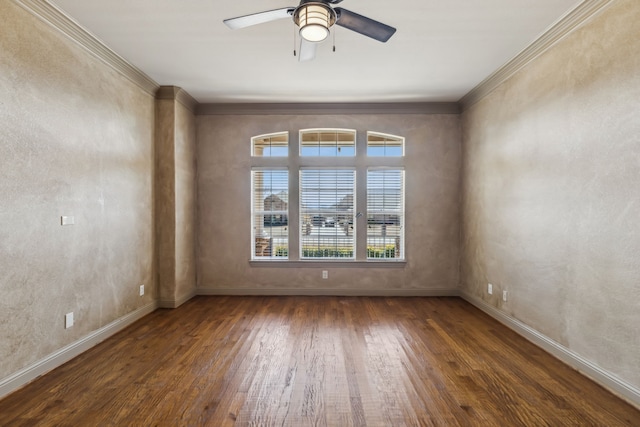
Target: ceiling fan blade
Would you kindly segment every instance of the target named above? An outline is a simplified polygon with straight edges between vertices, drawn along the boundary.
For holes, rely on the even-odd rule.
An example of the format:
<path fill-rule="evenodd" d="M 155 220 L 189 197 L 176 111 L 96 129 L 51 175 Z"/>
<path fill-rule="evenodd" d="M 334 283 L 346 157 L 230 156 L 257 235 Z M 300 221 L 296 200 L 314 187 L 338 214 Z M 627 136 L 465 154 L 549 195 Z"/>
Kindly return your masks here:
<path fill-rule="evenodd" d="M 309 61 L 315 59 L 316 51 L 318 43 L 308 41 L 303 38 L 301 38 L 299 57 L 299 62 Z"/>
<path fill-rule="evenodd" d="M 291 17 L 295 9 L 294 7 L 290 7 L 286 8 L 278 9 L 232 18 L 226 19 L 223 21 L 230 29 L 238 29 L 247 27 L 280 19 Z"/>
<path fill-rule="evenodd" d="M 333 8 L 337 15 L 337 20 L 335 24 L 382 42 L 388 41 L 392 35 L 396 32 L 395 28 L 374 20 L 342 8 L 338 7 Z"/>

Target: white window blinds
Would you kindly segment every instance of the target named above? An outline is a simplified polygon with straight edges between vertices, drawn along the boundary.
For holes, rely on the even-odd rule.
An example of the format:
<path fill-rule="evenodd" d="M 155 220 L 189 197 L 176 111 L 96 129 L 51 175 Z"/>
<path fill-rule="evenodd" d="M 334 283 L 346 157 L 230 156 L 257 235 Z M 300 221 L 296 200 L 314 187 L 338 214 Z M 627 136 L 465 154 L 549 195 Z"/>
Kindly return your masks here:
<path fill-rule="evenodd" d="M 252 259 L 287 259 L 289 247 L 288 242 L 288 185 L 288 171 L 280 169 L 254 169 L 251 174 L 252 178 L 252 240 L 253 244 Z"/>
<path fill-rule="evenodd" d="M 370 168 L 367 173 L 367 259 L 404 259 L 404 170 L 397 168 Z"/>
<path fill-rule="evenodd" d="M 355 259 L 354 221 L 355 189 L 355 169 L 301 169 L 300 174 L 300 223 L 301 259 Z"/>

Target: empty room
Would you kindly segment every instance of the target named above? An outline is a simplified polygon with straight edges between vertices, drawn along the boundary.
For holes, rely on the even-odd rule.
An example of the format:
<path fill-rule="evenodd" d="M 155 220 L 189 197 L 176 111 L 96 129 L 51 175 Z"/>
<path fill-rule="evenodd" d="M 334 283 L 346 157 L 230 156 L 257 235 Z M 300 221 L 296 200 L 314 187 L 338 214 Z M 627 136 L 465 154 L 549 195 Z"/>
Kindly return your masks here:
<path fill-rule="evenodd" d="M 640 17 L 639 0 L 410 0 L 194 1 L 0 0 L 0 426 L 640 426 Z"/>

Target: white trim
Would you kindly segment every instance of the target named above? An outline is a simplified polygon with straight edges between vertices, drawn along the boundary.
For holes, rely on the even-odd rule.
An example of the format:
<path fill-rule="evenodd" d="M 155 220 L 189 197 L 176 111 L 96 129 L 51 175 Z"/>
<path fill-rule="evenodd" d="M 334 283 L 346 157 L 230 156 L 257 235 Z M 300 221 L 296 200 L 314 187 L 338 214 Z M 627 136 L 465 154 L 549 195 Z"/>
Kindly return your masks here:
<path fill-rule="evenodd" d="M 271 259 L 249 260 L 249 266 L 259 268 L 315 268 L 319 269 L 324 268 L 365 268 L 369 269 L 386 268 L 406 268 L 407 264 L 406 257 L 401 260 L 391 259 L 371 259 L 359 261 L 355 260 L 327 259 L 319 259 L 292 260 L 282 259 L 284 260 Z"/>
<path fill-rule="evenodd" d="M 462 111 L 464 111 L 482 99 L 511 77 L 549 49 L 559 41 L 611 4 L 614 0 L 585 0 L 581 4 L 561 18 L 531 44 L 504 65 L 495 71 L 459 100 Z"/>
<path fill-rule="evenodd" d="M 187 92 L 183 89 L 179 87 L 173 86 L 160 86 L 155 94 L 157 99 L 174 100 L 182 105 L 186 108 L 192 113 L 195 114 L 197 108 L 198 102 Z"/>
<path fill-rule="evenodd" d="M 460 295 L 465 300 L 536 345 L 579 372 L 634 406 L 640 409 L 640 390 L 596 365 L 578 354 L 541 333 L 522 322 L 506 314 L 482 300 L 466 292 L 462 291 Z"/>
<path fill-rule="evenodd" d="M 222 104 L 196 104 L 195 100 L 186 92 L 179 94 L 179 102 L 199 115 L 220 115 L 309 114 L 313 115 L 324 114 L 458 114 L 477 102 L 581 25 L 611 4 L 614 0 L 585 0 L 580 5 L 560 19 L 530 45 L 508 62 L 485 79 L 457 102 L 393 103 L 306 103 Z M 45 0 L 13 0 L 14 2 L 56 29 L 153 96 L 160 86 L 142 71 L 129 63 L 61 10 Z"/>
<path fill-rule="evenodd" d="M 151 313 L 158 308 L 156 301 L 139 308 L 128 314 L 113 321 L 107 325 L 64 347 L 29 366 L 26 367 L 4 379 L 0 380 L 0 398 L 1 398 L 15 391 L 44 374 L 58 367 L 81 354 L 130 325 L 134 322 Z"/>
<path fill-rule="evenodd" d="M 207 296 L 215 296 L 219 295 L 230 296 L 361 296 L 365 297 L 370 296 L 401 297 L 458 297 L 460 294 L 458 289 L 444 288 L 420 289 L 369 289 L 347 288 L 245 288 L 199 288 L 196 295 Z"/>
<path fill-rule="evenodd" d="M 460 105 L 456 102 L 426 102 L 424 103 L 264 103 L 260 104 L 242 103 L 209 103 L 199 104 L 196 115 L 323 115 L 346 114 L 414 114 L 461 114 Z"/>
<path fill-rule="evenodd" d="M 158 308 L 177 308 L 197 295 L 196 289 L 194 289 L 177 298 L 169 299 L 160 299 L 158 302 Z"/>
<path fill-rule="evenodd" d="M 109 66 L 150 94 L 155 95 L 159 85 L 143 72 L 134 66 L 108 47 L 96 37 L 69 16 L 59 9 L 45 0 L 13 0 L 20 6 L 57 30 L 79 45 L 91 54 L 102 61 Z"/>

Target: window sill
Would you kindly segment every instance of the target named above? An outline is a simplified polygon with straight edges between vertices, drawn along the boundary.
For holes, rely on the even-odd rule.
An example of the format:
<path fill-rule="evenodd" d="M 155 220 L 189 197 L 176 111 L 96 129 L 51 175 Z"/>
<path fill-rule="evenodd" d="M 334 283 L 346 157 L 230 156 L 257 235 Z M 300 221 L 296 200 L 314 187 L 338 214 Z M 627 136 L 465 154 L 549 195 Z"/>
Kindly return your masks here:
<path fill-rule="evenodd" d="M 374 260 L 362 261 L 344 260 L 346 261 L 334 260 L 306 260 L 302 261 L 278 260 L 249 260 L 250 267 L 262 267 L 273 268 L 277 267 L 286 268 L 368 268 L 406 268 L 406 260 L 396 261 L 378 261 Z"/>

